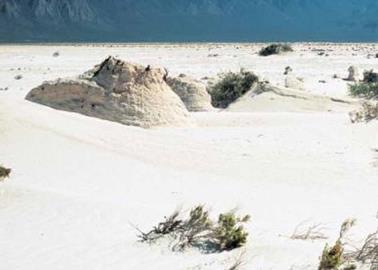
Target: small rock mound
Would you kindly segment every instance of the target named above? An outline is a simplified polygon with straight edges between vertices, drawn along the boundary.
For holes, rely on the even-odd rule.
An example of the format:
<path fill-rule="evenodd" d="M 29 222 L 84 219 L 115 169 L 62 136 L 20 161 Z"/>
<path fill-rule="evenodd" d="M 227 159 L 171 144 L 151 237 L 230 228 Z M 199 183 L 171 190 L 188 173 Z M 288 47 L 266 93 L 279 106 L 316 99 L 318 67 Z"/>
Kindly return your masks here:
<path fill-rule="evenodd" d="M 209 111 L 213 110 L 211 103 L 211 97 L 206 90 L 206 86 L 190 77 L 182 74 L 178 77 L 171 77 L 167 78 L 167 83 L 172 89 L 181 99 L 184 103 L 186 107 L 189 111 L 197 112 L 204 111 Z"/>
<path fill-rule="evenodd" d="M 358 107 L 358 102 L 350 100 L 338 99 L 330 97 L 312 94 L 307 92 L 289 88 L 284 88 L 272 85 L 268 83 L 260 83 L 254 85 L 252 89 L 245 94 L 229 106 L 226 110 L 233 112 L 325 112 L 329 111 L 340 112 L 347 112 Z"/>
<path fill-rule="evenodd" d="M 128 63 L 111 57 L 109 57 L 98 66 L 82 75 L 74 79 L 61 79 L 51 82 L 46 82 L 40 86 L 30 91 L 26 98 L 27 100 L 48 106 L 56 109 L 80 113 L 89 116 L 121 123 L 127 125 L 137 126 L 145 128 L 168 125 L 179 126 L 190 124 L 191 122 L 189 114 L 184 105 L 180 99 L 165 82 L 166 73 L 165 69 L 146 67 L 140 65 Z"/>
<path fill-rule="evenodd" d="M 293 76 L 295 75 L 290 74 L 286 76 L 285 81 L 285 87 L 288 88 L 300 90 L 305 90 L 305 88 L 304 84 L 303 79 Z"/>
<path fill-rule="evenodd" d="M 356 82 L 360 80 L 360 75 L 361 77 L 359 69 L 355 66 L 350 66 L 348 69 L 349 74 L 347 79 L 348 81 L 352 81 Z"/>

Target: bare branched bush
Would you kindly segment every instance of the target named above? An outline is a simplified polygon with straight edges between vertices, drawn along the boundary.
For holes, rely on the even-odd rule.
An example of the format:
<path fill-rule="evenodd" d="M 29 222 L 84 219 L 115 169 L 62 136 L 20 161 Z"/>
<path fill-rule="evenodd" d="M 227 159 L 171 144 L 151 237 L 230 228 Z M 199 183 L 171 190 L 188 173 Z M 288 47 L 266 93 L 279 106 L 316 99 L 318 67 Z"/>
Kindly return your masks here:
<path fill-rule="evenodd" d="M 369 235 L 368 236 L 365 240 L 363 245 L 361 249 L 357 251 L 355 259 L 360 262 L 365 264 L 368 263 L 371 265 L 371 269 L 373 270 L 377 270 L 378 268 L 378 229 L 376 232 Z"/>
<path fill-rule="evenodd" d="M 245 251 L 243 251 L 239 256 L 235 258 L 231 265 L 232 266 L 227 267 L 227 270 L 237 270 L 241 269 L 244 264 L 245 266 L 245 259 L 244 261 Z"/>
<path fill-rule="evenodd" d="M 363 265 L 369 265 L 371 270 L 378 270 L 378 227 L 376 231 L 376 232 L 373 233 L 368 235 L 364 241 L 361 248 L 357 249 L 353 252 L 348 253 L 349 258 Z"/>
<path fill-rule="evenodd" d="M 205 210 L 204 206 L 200 205 L 192 209 L 186 219 L 181 218 L 182 212 L 176 211 L 162 222 L 161 222 L 150 231 L 146 233 L 139 230 L 140 234 L 139 237 L 142 242 L 152 243 L 165 236 L 169 236 L 172 241 L 172 249 L 175 251 L 182 251 L 189 247 L 196 247 L 205 252 L 219 252 L 234 249 L 242 246 L 246 243 L 248 234 L 245 230 L 242 224 L 249 222 L 249 216 L 238 217 L 232 212 L 225 214 L 220 214 L 217 222 L 212 221 L 209 216 L 209 212 Z"/>
<path fill-rule="evenodd" d="M 11 169 L 3 167 L 4 166 L 0 165 L 0 181 L 4 179 L 9 177 L 11 172 Z"/>
<path fill-rule="evenodd" d="M 322 232 L 326 229 L 320 224 L 322 223 L 314 224 L 307 226 L 307 222 L 303 222 L 297 226 L 292 234 L 289 238 L 293 240 L 309 240 L 313 241 L 316 240 L 327 239 L 328 237 Z"/>
<path fill-rule="evenodd" d="M 180 211 L 177 210 L 172 214 L 168 217 L 165 217 L 165 221 L 161 222 L 150 231 L 146 233 L 143 233 L 143 232 L 139 230 L 140 234 L 138 236 L 142 242 L 154 242 L 160 238 L 166 235 L 168 235 L 176 232 L 181 224 L 183 223 L 183 221 L 179 219 Z"/>

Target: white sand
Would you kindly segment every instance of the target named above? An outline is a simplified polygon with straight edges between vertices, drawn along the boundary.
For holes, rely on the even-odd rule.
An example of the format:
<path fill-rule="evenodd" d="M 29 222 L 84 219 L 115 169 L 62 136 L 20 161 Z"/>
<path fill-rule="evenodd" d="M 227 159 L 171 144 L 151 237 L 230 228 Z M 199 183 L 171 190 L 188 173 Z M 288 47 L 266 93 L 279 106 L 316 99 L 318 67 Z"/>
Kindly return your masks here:
<path fill-rule="evenodd" d="M 241 251 L 204 256 L 193 249 L 183 253 L 173 253 L 164 245 L 153 246 L 137 243 L 136 232 L 130 223 L 147 230 L 180 205 L 186 209 L 201 203 L 208 205 L 214 214 L 236 207 L 253 217 L 247 228 L 250 234 L 245 256 L 246 262 L 245 269 L 316 269 L 319 256 L 325 243 L 335 241 L 341 221 L 349 217 L 356 217 L 359 223 L 352 231 L 352 240 L 357 241 L 376 228 L 378 221 L 375 217 L 378 207 L 378 168 L 373 166 L 375 154 L 371 149 L 378 148 L 378 122 L 351 125 L 345 111 L 335 112 L 233 112 L 192 113 L 199 127 L 185 128 L 166 128 L 146 130 L 60 111 L 25 101 L 24 97 L 30 89 L 47 80 L 80 74 L 110 55 L 134 62 L 167 67 L 173 75 L 185 73 L 199 79 L 205 76 L 212 76 L 221 71 L 236 70 L 242 67 L 253 70 L 276 84 L 284 85 L 283 69 L 290 64 L 297 76 L 305 78 L 305 87 L 310 93 L 346 98 L 346 81 L 332 79 L 332 74 L 347 77 L 347 68 L 352 64 L 367 69 L 378 68 L 378 59 L 367 59 L 366 55 L 375 51 L 377 45 L 360 45 L 365 48 L 357 52 L 351 49 L 359 45 L 342 45 L 296 44 L 296 54 L 264 58 L 256 56 L 259 45 L 171 45 L 149 46 L 144 45 L 112 46 L 0 46 L 0 88 L 8 87 L 8 91 L 0 91 L 0 161 L 13 169 L 12 178 L 0 184 L 0 269 L 65 269 L 166 269 L 225 269 Z M 290 240 L 281 236 L 290 234 L 298 223 L 308 219 L 316 223 L 324 223 L 329 240 L 310 242 Z M 308 47 L 333 49 L 329 57 L 319 56 Z M 58 50 L 61 56 L 55 58 L 51 55 Z M 24 75 L 20 81 L 13 78 L 18 74 Z M 207 58 L 212 53 L 220 54 L 215 58 Z M 326 79 L 326 84 L 317 82 Z"/>

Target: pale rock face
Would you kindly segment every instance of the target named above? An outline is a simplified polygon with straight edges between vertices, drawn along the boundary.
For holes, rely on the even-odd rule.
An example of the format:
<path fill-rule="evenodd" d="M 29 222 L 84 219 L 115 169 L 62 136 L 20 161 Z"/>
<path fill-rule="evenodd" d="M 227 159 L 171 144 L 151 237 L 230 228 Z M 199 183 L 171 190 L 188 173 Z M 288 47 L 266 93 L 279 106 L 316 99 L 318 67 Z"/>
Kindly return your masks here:
<path fill-rule="evenodd" d="M 348 69 L 349 74 L 347 79 L 348 81 L 352 81 L 356 82 L 360 80 L 361 75 L 359 69 L 355 66 L 350 66 Z"/>
<path fill-rule="evenodd" d="M 172 89 L 181 99 L 184 103 L 186 107 L 189 111 L 197 112 L 202 111 L 210 111 L 214 109 L 211 104 L 211 97 L 207 91 L 205 85 L 198 81 L 188 76 L 182 74 L 178 77 L 173 78 L 171 77 L 166 80 L 168 84 Z"/>
<path fill-rule="evenodd" d="M 51 82 L 46 82 L 40 86 L 30 91 L 26 98 L 27 100 L 48 106 L 56 109 L 80 113 L 89 116 L 121 123 L 127 125 L 137 126 L 145 128 L 170 125 L 175 126 L 184 126 L 192 124 L 189 114 L 181 100 L 164 81 L 165 73 L 164 69 L 146 67 L 139 65 L 127 63 L 110 57 L 94 69 L 74 79 L 59 80 Z"/>
<path fill-rule="evenodd" d="M 285 87 L 288 88 L 299 90 L 305 90 L 304 84 L 303 80 L 300 79 L 291 74 L 290 74 L 286 76 L 285 81 Z"/>

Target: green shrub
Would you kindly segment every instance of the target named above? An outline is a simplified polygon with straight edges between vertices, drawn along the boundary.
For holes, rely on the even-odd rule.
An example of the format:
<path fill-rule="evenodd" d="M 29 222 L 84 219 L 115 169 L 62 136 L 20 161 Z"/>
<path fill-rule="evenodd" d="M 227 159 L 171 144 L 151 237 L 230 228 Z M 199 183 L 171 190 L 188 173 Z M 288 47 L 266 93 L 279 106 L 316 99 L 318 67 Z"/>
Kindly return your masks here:
<path fill-rule="evenodd" d="M 219 251 L 230 250 L 241 247 L 245 244 L 247 240 L 248 234 L 244 229 L 242 223 L 248 222 L 250 217 L 246 216 L 242 218 L 236 217 L 234 213 L 229 213 L 225 214 L 221 214 L 219 217 L 217 226 L 214 230 L 214 234 L 213 236 Z"/>
<path fill-rule="evenodd" d="M 324 248 L 320 259 L 320 263 L 318 269 L 321 270 L 335 270 L 339 269 L 345 263 L 344 261 L 345 257 L 344 252 L 344 245 L 343 240 L 350 229 L 355 225 L 356 221 L 355 219 L 346 219 L 342 224 L 340 230 L 339 236 L 334 246 L 330 247 L 326 244 L 325 248 Z"/>
<path fill-rule="evenodd" d="M 378 98 L 378 83 L 363 83 L 350 84 L 349 87 L 349 91 L 351 95 L 357 97 L 361 97 L 370 99 L 374 98 Z"/>
<path fill-rule="evenodd" d="M 7 168 L 4 167 L 0 165 L 0 179 L 6 178 L 9 177 L 10 173 L 11 173 L 11 169 Z"/>
<path fill-rule="evenodd" d="M 147 242 L 152 243 L 165 236 L 169 236 L 172 241 L 172 249 L 175 251 L 181 251 L 189 247 L 196 247 L 206 252 L 219 252 L 227 250 L 231 250 L 243 246 L 247 241 L 248 234 L 245 230 L 242 224 L 249 221 L 249 215 L 242 218 L 238 217 L 233 213 L 221 214 L 217 222 L 213 222 L 209 217 L 209 213 L 205 210 L 204 206 L 200 205 L 192 209 L 189 214 L 188 218 L 184 219 L 179 218 L 180 212 L 176 212 L 153 228 L 150 232 L 144 233 L 139 230 L 142 234 L 138 236 L 142 242 Z"/>
<path fill-rule="evenodd" d="M 322 254 L 320 264 L 318 269 L 321 270 L 331 270 L 338 269 L 338 268 L 342 263 L 343 252 L 343 248 L 341 242 L 337 241 L 335 245 L 330 248 L 327 244 L 325 247 Z"/>
<path fill-rule="evenodd" d="M 253 85 L 259 81 L 259 79 L 254 73 L 242 70 L 239 73 L 229 72 L 222 75 L 221 80 L 214 85 L 209 88 L 209 92 L 211 96 L 213 106 L 219 108 L 226 108 L 233 102 L 250 90 Z"/>
<path fill-rule="evenodd" d="M 259 51 L 259 55 L 262 56 L 267 56 L 280 54 L 286 52 L 292 52 L 293 50 L 291 46 L 287 44 L 272 44 L 268 46 L 263 48 Z"/>

